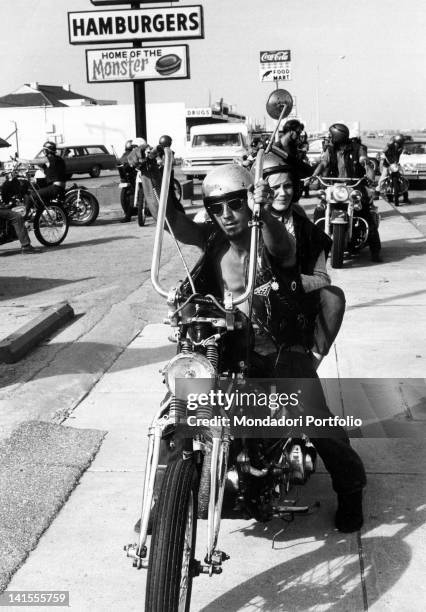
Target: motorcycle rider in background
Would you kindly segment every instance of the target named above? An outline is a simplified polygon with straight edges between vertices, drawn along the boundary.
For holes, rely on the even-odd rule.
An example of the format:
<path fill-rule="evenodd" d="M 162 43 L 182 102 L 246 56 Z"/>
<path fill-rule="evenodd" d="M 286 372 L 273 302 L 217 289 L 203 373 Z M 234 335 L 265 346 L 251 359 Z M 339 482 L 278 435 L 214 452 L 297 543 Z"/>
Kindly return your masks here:
<path fill-rule="evenodd" d="M 321 175 L 339 178 L 360 178 L 365 177 L 369 185 L 374 185 L 375 178 L 374 169 L 368 160 L 366 147 L 356 139 L 350 139 L 348 127 L 341 123 L 335 123 L 329 127 L 330 142 L 323 154 L 320 162 L 313 174 L 312 178 Z M 368 222 L 369 232 L 368 243 L 370 248 L 371 260 L 378 263 L 383 262 L 380 254 L 381 248 L 381 243 L 378 228 L 377 212 L 365 185 L 359 187 L 362 194 L 362 209 L 360 215 Z M 314 222 L 323 215 L 323 209 L 319 205 L 314 212 Z"/>
<path fill-rule="evenodd" d="M 381 164 L 381 175 L 375 193 L 380 194 L 381 187 L 384 181 L 387 177 L 389 173 L 389 169 L 390 165 L 396 163 L 397 165 L 404 148 L 405 138 L 402 134 L 398 134 L 392 137 L 383 152 Z M 408 191 L 403 193 L 403 203 L 410 203 Z M 397 199 L 394 203 L 397 207 L 399 203 Z"/>
<path fill-rule="evenodd" d="M 64 159 L 56 154 L 57 148 L 56 143 L 47 140 L 43 145 L 43 150 L 48 162 L 42 166 L 43 168 L 47 185 L 38 189 L 37 192 L 39 196 L 47 206 L 51 200 L 56 198 L 63 199 L 65 195 L 66 179 L 66 168 Z M 26 198 L 26 203 L 28 202 L 27 197 L 31 198 L 35 201 L 37 201 L 36 197 L 30 193 Z"/>
<path fill-rule="evenodd" d="M 261 234 L 259 243 L 257 280 L 251 307 L 246 303 L 239 308 L 249 314 L 256 330 L 251 355 L 253 370 L 251 375 L 270 378 L 309 378 L 317 381 L 315 397 L 309 404 L 309 410 L 322 417 L 331 416 L 309 354 L 312 338 L 312 321 L 305 325 L 309 316 L 305 309 L 301 279 L 297 264 L 295 241 L 282 222 L 275 218 L 271 211 L 270 187 L 263 181 L 252 187 L 253 176 L 244 168 L 234 163 L 214 168 L 203 181 L 203 203 L 214 223 L 197 224 L 177 210 L 173 204 L 173 193 L 170 189 L 167 218 L 177 239 L 184 243 L 199 247 L 205 254 L 197 266 L 196 287 L 200 282 L 208 283 L 202 289 L 219 296 L 227 290 L 237 297 L 244 291 L 247 261 L 250 247 L 250 232 L 249 225 L 253 201 L 261 205 Z M 348 437 L 343 428 L 335 428 L 328 438 L 311 439 L 332 478 L 333 487 L 338 496 L 338 507 L 334 523 L 341 532 L 356 532 L 363 524 L 362 507 L 362 490 L 366 482 L 365 471 L 360 458 L 350 446 Z M 154 191 L 159 192 L 161 177 L 160 168 L 144 166 L 142 179 L 148 204 L 154 217 L 157 217 L 158 206 Z"/>
<path fill-rule="evenodd" d="M 331 281 L 326 269 L 326 260 L 331 244 L 331 239 L 321 230 L 309 220 L 304 210 L 298 203 L 301 192 L 301 183 L 296 167 L 290 165 L 276 153 L 266 153 L 263 162 L 263 176 L 271 189 L 273 199 L 270 213 L 284 223 L 289 234 L 295 240 L 297 266 L 300 272 L 302 285 L 315 317 L 314 343 L 311 351 L 315 366 L 318 367 L 322 360 L 328 353 L 340 329 L 345 310 L 345 297 L 343 291 L 338 287 L 331 285 Z"/>
<path fill-rule="evenodd" d="M 134 140 L 130 139 L 125 142 L 125 149 L 122 155 L 118 160 L 118 165 L 122 167 L 123 175 L 127 173 L 130 182 L 134 188 L 137 170 L 129 164 L 128 157 L 133 150 L 139 146 L 146 146 L 146 142 L 142 137 Z M 119 221 L 122 223 L 126 223 L 131 221 L 133 209 L 133 202 L 128 198 L 122 198 L 121 203 L 124 214 L 124 217 Z"/>

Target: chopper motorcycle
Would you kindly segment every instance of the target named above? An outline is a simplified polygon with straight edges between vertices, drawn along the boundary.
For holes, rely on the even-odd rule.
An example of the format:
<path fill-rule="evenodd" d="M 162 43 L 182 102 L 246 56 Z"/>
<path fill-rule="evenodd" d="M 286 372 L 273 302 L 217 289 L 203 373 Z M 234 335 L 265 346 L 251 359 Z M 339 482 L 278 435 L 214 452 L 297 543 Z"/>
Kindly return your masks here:
<path fill-rule="evenodd" d="M 120 177 L 119 189 L 121 190 L 120 201 L 123 211 L 132 210 L 132 214 L 137 214 L 138 223 L 141 227 L 145 225 L 146 217 L 150 215 L 149 209 L 147 208 L 143 191 L 141 179 L 141 167 L 145 162 L 146 149 L 145 151 L 131 155 L 129 163 L 119 164 L 117 166 Z M 178 180 L 173 177 L 172 182 L 175 197 L 177 202 L 180 202 L 182 198 L 182 188 Z M 163 148 L 158 147 L 158 153 L 162 154 L 157 156 L 157 162 L 162 165 Z M 157 149 L 151 150 L 155 153 Z"/>
<path fill-rule="evenodd" d="M 61 202 L 53 200 L 47 205 L 37 195 L 37 191 L 30 183 L 29 168 L 17 162 L 14 167 L 12 172 L 8 171 L 6 180 L 1 187 L 1 195 L 2 205 L 6 208 L 13 208 L 16 213 L 21 214 L 24 219 L 28 229 L 33 229 L 37 240 L 45 246 L 59 246 L 67 236 L 69 225 L 69 219 Z M 18 239 L 12 222 L 1 219 L 0 224 L 0 242 L 4 244 Z M 33 190 L 33 196 L 29 207 L 24 206 L 24 198 L 29 188 Z"/>
<path fill-rule="evenodd" d="M 343 265 L 345 252 L 357 253 L 366 245 L 369 234 L 368 222 L 358 214 L 362 209 L 362 192 L 357 189 L 364 179 L 338 178 L 319 177 L 315 177 L 323 188 L 319 193 L 320 201 L 314 213 L 314 222 L 332 238 L 331 257 L 331 267 L 340 269 Z"/>
<path fill-rule="evenodd" d="M 294 439 L 287 437 L 256 439 L 236 438 L 224 419 L 216 425 L 194 428 L 183 438 L 178 435 L 178 426 L 187 421 L 186 404 L 178 383 L 184 379 L 202 379 L 210 390 L 217 389 L 221 382 L 245 386 L 248 366 L 244 338 L 251 337 L 251 321 L 236 307 L 252 296 L 255 286 L 260 218 L 260 209 L 255 204 L 252 217 L 248 277 L 244 293 L 235 298 L 228 291 L 222 301 L 208 293 L 198 293 L 190 273 L 182 285 L 170 291 L 161 286 L 159 279 L 161 253 L 172 164 L 172 153 L 166 148 L 151 271 L 151 280 L 155 290 L 168 301 L 170 324 L 178 330 L 177 353 L 162 370 L 168 391 L 149 429 L 148 436 L 148 450 L 141 511 L 139 542 L 124 547 L 135 568 L 148 570 L 145 610 L 151 612 L 189 611 L 193 578 L 202 574 L 214 575 L 222 573 L 222 564 L 230 557 L 218 548 L 221 518 L 228 491 L 240 509 L 261 521 L 276 517 L 284 518 L 309 511 L 309 506 L 297 506 L 295 500 L 287 499 L 292 483 L 304 483 L 315 469 L 315 451 L 307 439 Z M 194 559 L 198 518 L 207 519 L 206 555 L 203 561 Z M 291 111 L 288 92 L 277 90 L 273 94 L 278 122 Z M 194 416 L 211 423 L 212 406 L 198 404 Z M 256 182 L 262 177 L 262 149 L 258 158 Z"/>
<path fill-rule="evenodd" d="M 99 214 L 99 201 L 85 186 L 74 184 L 66 188 L 64 199 L 57 203 L 65 210 L 71 225 L 88 225 L 94 223 Z M 16 162 L 12 166 L 5 174 L 6 178 L 2 192 L 2 198 L 5 203 L 11 203 L 15 205 L 23 205 L 25 195 L 31 193 L 35 198 L 35 189 L 31 182 L 31 177 L 30 168 Z M 37 187 L 45 187 L 46 182 L 44 171 L 39 167 L 34 174 L 34 185 Z M 38 202 L 40 198 L 36 198 Z"/>

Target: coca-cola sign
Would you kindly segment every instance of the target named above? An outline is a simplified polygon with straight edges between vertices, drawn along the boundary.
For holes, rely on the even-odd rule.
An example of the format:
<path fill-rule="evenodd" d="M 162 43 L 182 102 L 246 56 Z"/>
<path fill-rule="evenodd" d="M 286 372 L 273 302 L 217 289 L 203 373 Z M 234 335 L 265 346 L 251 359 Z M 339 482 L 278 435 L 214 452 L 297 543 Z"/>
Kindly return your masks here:
<path fill-rule="evenodd" d="M 291 61 L 291 54 L 290 50 L 277 50 L 273 51 L 260 51 L 260 63 L 274 63 L 287 62 Z"/>

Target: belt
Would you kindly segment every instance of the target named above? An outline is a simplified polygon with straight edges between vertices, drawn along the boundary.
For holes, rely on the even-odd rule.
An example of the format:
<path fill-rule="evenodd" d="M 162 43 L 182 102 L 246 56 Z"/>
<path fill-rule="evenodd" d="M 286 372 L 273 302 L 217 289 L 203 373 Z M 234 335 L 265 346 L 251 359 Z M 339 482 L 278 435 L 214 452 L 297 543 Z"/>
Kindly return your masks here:
<path fill-rule="evenodd" d="M 65 188 L 66 184 L 67 183 L 59 181 L 55 181 L 54 180 L 53 185 L 63 188 Z"/>

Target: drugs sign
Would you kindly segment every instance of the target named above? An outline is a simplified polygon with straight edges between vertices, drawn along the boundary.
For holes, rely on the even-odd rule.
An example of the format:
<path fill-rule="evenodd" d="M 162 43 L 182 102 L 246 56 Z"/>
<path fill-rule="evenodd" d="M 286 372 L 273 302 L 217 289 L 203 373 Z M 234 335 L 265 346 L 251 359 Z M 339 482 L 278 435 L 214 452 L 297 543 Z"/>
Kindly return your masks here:
<path fill-rule="evenodd" d="M 259 76 L 261 82 L 287 80 L 291 80 L 291 54 L 290 50 L 276 50 L 274 51 L 260 51 L 260 57 Z"/>
<path fill-rule="evenodd" d="M 144 80 L 173 79 L 189 78 L 188 45 L 169 45 L 171 46 L 135 48 L 111 48 L 91 50 L 86 50 L 87 81 L 91 83 Z"/>
<path fill-rule="evenodd" d="M 123 10 L 112 10 L 73 12 L 68 12 L 69 40 L 70 44 L 87 44 L 119 42 L 184 39 L 195 39 L 204 37 L 203 24 L 203 14 L 201 5 L 192 5 L 190 6 L 159 8 L 147 8 Z"/>

